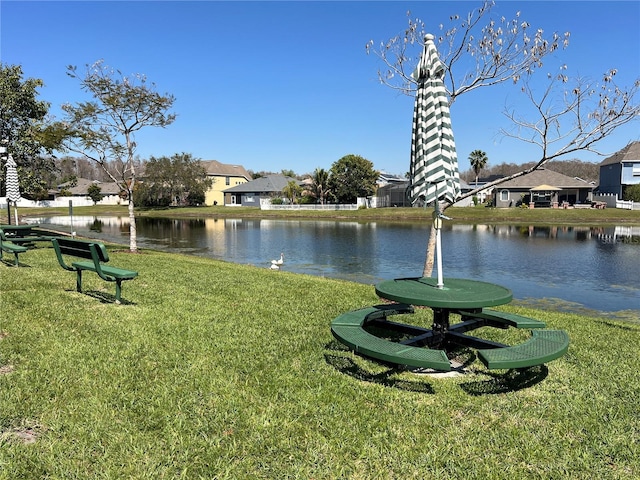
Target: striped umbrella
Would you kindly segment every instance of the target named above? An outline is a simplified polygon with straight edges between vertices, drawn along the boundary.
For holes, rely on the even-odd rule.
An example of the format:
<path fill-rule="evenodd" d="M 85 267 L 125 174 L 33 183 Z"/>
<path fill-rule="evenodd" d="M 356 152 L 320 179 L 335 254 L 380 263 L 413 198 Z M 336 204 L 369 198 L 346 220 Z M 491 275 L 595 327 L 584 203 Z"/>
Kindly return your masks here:
<path fill-rule="evenodd" d="M 418 86 L 414 108 L 412 134 L 409 195 L 413 204 L 420 200 L 427 204 L 436 201 L 446 200 L 453 203 L 460 192 L 458 164 L 450 117 L 449 104 L 443 80 L 444 66 L 439 59 L 433 35 L 428 34 L 425 38 L 424 48 L 418 67 L 412 76 L 418 82 Z"/>
<path fill-rule="evenodd" d="M 434 202 L 434 226 L 436 237 L 436 258 L 438 273 L 437 287 L 444 288 L 442 271 L 441 238 L 440 232 L 443 218 L 448 218 L 441 214 L 439 206 L 440 201 L 448 201 L 452 204 L 460 193 L 459 173 L 454 138 L 450 118 L 449 104 L 443 80 L 444 66 L 440 60 L 432 35 L 428 34 L 425 38 L 423 52 L 416 70 L 412 75 L 418 84 L 414 108 L 412 131 L 409 195 L 412 203 L 422 201 L 426 205 Z"/>
<path fill-rule="evenodd" d="M 6 183 L 6 196 L 8 201 L 13 202 L 15 213 L 15 223 L 18 224 L 17 209 L 17 202 L 21 197 L 19 187 L 19 180 L 17 170 L 17 165 L 10 154 L 6 163 L 6 175 L 5 179 Z"/>

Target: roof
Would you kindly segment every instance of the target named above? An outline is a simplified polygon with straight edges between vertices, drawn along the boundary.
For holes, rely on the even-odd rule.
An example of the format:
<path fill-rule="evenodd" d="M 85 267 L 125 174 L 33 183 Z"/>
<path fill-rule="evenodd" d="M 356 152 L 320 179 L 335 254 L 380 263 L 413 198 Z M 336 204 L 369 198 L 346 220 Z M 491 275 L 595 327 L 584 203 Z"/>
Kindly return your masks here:
<path fill-rule="evenodd" d="M 380 172 L 379 175 L 377 182 L 381 184 L 394 183 L 404 183 L 408 180 L 407 179 L 398 175 L 391 174 L 384 172 Z"/>
<path fill-rule="evenodd" d="M 88 192 L 88 188 L 92 185 L 95 184 L 99 186 L 103 195 L 118 195 L 122 189 L 114 182 L 102 182 L 95 180 L 90 180 L 83 178 L 78 178 L 75 182 L 75 186 L 70 186 L 73 182 L 67 182 L 58 186 L 59 189 L 65 189 L 70 191 L 73 196 L 86 196 Z"/>
<path fill-rule="evenodd" d="M 600 163 L 600 166 L 616 164 L 626 161 L 640 161 L 640 140 L 635 142 L 631 142 L 626 146 L 622 149 L 611 156 L 607 158 Z"/>
<path fill-rule="evenodd" d="M 251 176 L 244 167 L 240 165 L 236 165 L 224 164 L 218 161 L 214 160 L 209 160 L 207 161 L 201 161 L 201 163 L 207 171 L 207 175 L 216 176 L 225 176 L 244 177 L 247 181 L 251 180 Z"/>
<path fill-rule="evenodd" d="M 243 184 L 228 188 L 223 192 L 238 193 L 279 193 L 285 188 L 290 181 L 294 181 L 298 184 L 302 183 L 293 178 L 279 174 L 273 174 L 261 177 Z"/>
<path fill-rule="evenodd" d="M 544 185 L 562 188 L 594 188 L 593 185 L 580 179 L 574 177 L 570 177 L 554 171 L 541 168 L 530 173 L 494 186 L 499 189 L 507 188 L 516 189 L 531 189 L 539 186 Z"/>

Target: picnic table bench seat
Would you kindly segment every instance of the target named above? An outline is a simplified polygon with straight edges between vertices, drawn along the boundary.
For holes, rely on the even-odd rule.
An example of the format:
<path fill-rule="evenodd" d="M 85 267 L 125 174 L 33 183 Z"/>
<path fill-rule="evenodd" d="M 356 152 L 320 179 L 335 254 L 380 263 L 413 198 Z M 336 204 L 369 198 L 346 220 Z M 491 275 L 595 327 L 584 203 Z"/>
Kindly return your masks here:
<path fill-rule="evenodd" d="M 12 254 L 15 256 L 14 264 L 16 267 L 19 266 L 19 254 L 25 252 L 29 249 L 25 246 L 18 245 L 6 239 L 4 232 L 0 229 L 0 259 L 4 258 L 3 257 L 3 253 L 7 253 Z"/>
<path fill-rule="evenodd" d="M 563 356 L 567 352 L 569 343 L 569 336 L 565 331 L 559 330 L 547 330 L 537 329 L 532 331 L 532 337 L 524 343 L 509 347 L 490 349 L 484 349 L 478 350 L 478 355 L 481 361 L 490 369 L 506 369 L 530 367 L 543 364 Z"/>
<path fill-rule="evenodd" d="M 59 264 L 66 270 L 77 272 L 77 291 L 82 293 L 82 272 L 86 270 L 97 273 L 103 280 L 116 283 L 116 302 L 120 304 L 121 298 L 121 283 L 126 280 L 130 280 L 138 276 L 138 272 L 111 266 L 104 264 L 110 260 L 106 248 L 101 242 L 62 238 L 55 238 L 51 240 L 54 247 Z M 82 258 L 88 260 L 82 261 L 72 261 L 70 266 L 65 260 L 65 256 Z"/>
<path fill-rule="evenodd" d="M 488 320 L 491 326 L 507 328 L 510 326 L 520 329 L 526 328 L 537 329 L 546 327 L 546 323 L 542 321 L 516 314 L 484 308 L 478 311 L 473 311 L 459 310 L 458 312 L 461 316 L 463 321 L 474 318 Z"/>
<path fill-rule="evenodd" d="M 398 314 L 413 313 L 413 307 L 406 304 L 390 304 L 370 307 L 348 312 L 337 317 L 332 321 L 331 330 L 334 337 L 357 353 L 386 362 L 424 368 L 432 368 L 443 371 L 448 371 L 452 368 L 444 350 L 438 350 L 401 344 L 378 337 L 366 331 L 363 327 L 370 321 L 384 319 L 389 316 Z"/>

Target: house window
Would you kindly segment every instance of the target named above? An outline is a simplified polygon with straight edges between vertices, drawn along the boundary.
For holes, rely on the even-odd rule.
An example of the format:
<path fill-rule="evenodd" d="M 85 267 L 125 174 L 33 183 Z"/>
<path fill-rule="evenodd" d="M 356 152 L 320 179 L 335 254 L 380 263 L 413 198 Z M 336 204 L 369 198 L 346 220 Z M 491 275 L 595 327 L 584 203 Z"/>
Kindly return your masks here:
<path fill-rule="evenodd" d="M 225 181 L 225 185 L 229 186 L 230 184 L 230 177 L 228 176 L 226 176 Z"/>
<path fill-rule="evenodd" d="M 635 176 L 640 176 L 640 165 L 634 165 L 632 168 L 632 175 Z"/>
<path fill-rule="evenodd" d="M 254 196 L 251 194 L 247 194 L 244 199 L 245 201 L 245 203 L 250 203 L 254 202 Z"/>
<path fill-rule="evenodd" d="M 500 193 L 500 200 L 503 201 L 508 201 L 509 199 L 509 190 L 501 190 Z"/>

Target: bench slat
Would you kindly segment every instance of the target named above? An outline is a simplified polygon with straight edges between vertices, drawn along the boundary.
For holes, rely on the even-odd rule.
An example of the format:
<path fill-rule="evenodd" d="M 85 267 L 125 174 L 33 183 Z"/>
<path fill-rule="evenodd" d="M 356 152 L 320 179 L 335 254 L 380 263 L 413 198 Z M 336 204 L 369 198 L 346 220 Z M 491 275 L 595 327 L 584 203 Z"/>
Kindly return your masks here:
<path fill-rule="evenodd" d="M 135 278 L 138 274 L 138 272 L 119 268 L 106 265 L 101 265 L 101 271 L 106 274 L 114 277 L 115 278 L 126 279 L 130 279 Z M 92 271 L 97 273 L 96 265 L 91 262 L 75 262 L 71 264 L 73 267 L 82 269 Z"/>
<path fill-rule="evenodd" d="M 565 331 L 559 330 L 532 330 L 532 337 L 524 343 L 510 347 L 494 349 L 478 350 L 478 354 L 482 362 L 490 369 L 501 369 L 524 368 L 543 364 L 558 358 L 565 354 L 568 350 L 569 342 L 569 336 Z"/>

